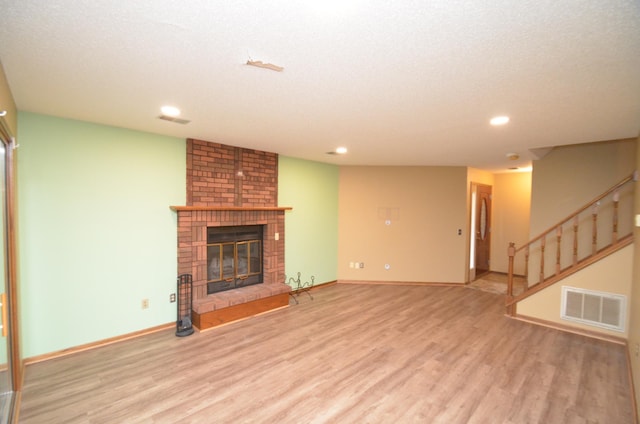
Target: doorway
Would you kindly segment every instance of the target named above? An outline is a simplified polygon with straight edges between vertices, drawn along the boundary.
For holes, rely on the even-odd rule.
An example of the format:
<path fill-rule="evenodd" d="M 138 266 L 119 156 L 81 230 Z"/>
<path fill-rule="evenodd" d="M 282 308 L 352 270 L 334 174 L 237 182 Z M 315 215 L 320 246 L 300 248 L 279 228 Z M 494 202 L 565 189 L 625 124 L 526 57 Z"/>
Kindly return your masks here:
<path fill-rule="evenodd" d="M 491 221 L 492 199 L 492 186 L 482 184 L 472 183 L 471 188 L 471 228 L 469 264 L 470 272 L 470 281 L 473 281 L 481 276 L 490 272 Z"/>

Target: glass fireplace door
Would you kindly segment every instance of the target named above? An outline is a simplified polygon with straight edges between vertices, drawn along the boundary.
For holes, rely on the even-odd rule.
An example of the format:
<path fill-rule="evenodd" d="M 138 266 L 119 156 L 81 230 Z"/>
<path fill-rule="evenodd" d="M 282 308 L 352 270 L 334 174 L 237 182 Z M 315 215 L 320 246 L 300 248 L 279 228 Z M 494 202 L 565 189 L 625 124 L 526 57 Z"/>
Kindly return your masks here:
<path fill-rule="evenodd" d="M 262 283 L 263 279 L 262 262 L 262 226 L 234 226 L 230 227 L 208 227 L 207 244 L 207 294 L 212 294 L 218 292 Z"/>

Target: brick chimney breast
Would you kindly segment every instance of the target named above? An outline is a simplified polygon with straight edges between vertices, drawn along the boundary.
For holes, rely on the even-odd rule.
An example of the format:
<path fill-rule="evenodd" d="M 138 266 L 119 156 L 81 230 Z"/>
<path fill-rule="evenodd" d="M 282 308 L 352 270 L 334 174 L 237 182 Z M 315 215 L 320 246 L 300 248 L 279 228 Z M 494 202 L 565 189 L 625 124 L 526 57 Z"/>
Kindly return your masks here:
<path fill-rule="evenodd" d="M 278 155 L 273 153 L 247 149 L 199 140 L 187 139 L 187 205 L 194 206 L 273 207 L 277 206 L 278 168 Z"/>
<path fill-rule="evenodd" d="M 194 312 L 200 321 L 200 313 L 209 313 L 224 308 L 270 296 L 280 296 L 291 290 L 284 282 L 284 212 L 292 208 L 277 206 L 278 168 L 278 154 L 219 144 L 201 140 L 187 139 L 186 145 L 187 175 L 187 206 L 170 206 L 178 215 L 178 274 L 193 274 L 193 300 Z M 263 283 L 256 286 L 245 287 L 220 293 L 207 294 L 207 227 L 263 225 L 262 251 Z"/>

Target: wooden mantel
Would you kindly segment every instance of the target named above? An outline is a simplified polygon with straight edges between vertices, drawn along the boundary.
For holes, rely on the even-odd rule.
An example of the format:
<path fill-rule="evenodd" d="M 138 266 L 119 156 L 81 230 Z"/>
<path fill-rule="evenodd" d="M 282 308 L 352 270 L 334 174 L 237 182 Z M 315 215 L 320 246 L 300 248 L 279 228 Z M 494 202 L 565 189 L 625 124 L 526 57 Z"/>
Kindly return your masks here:
<path fill-rule="evenodd" d="M 283 211 L 292 210 L 292 207 L 246 207 L 224 206 L 170 206 L 170 210 L 171 209 L 177 212 L 183 211 L 187 212 L 188 211 Z"/>

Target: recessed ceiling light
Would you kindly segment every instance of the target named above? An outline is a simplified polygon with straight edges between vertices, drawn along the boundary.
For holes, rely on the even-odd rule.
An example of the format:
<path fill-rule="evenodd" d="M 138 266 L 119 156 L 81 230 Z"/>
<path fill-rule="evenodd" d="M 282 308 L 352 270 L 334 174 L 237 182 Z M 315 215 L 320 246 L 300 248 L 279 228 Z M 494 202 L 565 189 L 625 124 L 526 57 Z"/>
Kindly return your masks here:
<path fill-rule="evenodd" d="M 498 126 L 507 124 L 509 121 L 510 120 L 508 116 L 496 116 L 490 120 L 490 124 L 494 126 Z"/>
<path fill-rule="evenodd" d="M 514 161 L 519 159 L 519 154 L 517 153 L 507 153 L 506 156 L 508 159 Z"/>
<path fill-rule="evenodd" d="M 345 147 L 339 147 L 334 150 L 326 152 L 327 155 L 343 155 L 347 153 L 347 148 Z"/>
<path fill-rule="evenodd" d="M 163 115 L 171 117 L 176 117 L 180 115 L 181 111 L 177 107 L 171 106 L 166 105 L 161 107 L 161 111 Z"/>

